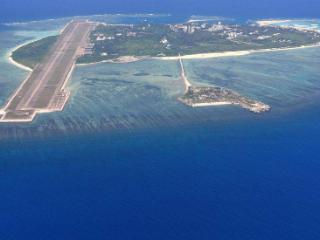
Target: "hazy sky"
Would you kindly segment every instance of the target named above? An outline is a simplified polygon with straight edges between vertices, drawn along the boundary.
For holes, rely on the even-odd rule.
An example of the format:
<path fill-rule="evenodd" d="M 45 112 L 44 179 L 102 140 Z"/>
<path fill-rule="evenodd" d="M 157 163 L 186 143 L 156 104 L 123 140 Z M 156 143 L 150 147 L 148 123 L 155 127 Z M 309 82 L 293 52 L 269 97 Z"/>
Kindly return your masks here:
<path fill-rule="evenodd" d="M 198 14 L 204 14 L 230 16 L 257 17 L 261 16 L 264 17 L 281 16 L 285 17 L 289 16 L 302 17 L 320 17 L 320 0 L 0 0 L 0 17 L 15 18 L 24 18 L 21 16 L 29 16 L 35 18 L 51 17 L 60 16 L 98 13 L 133 12 L 150 12 Z"/>

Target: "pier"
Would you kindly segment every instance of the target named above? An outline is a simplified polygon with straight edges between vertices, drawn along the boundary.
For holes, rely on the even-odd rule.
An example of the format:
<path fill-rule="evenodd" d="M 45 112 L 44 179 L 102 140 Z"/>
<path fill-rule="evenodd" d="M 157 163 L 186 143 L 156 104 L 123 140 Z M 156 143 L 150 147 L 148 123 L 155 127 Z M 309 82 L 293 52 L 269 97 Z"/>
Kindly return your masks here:
<path fill-rule="evenodd" d="M 192 85 L 187 78 L 184 67 L 181 56 L 179 53 L 179 59 L 180 67 L 181 71 L 180 76 L 184 83 L 185 87 L 185 92 L 186 94 L 191 86 L 192 88 Z"/>

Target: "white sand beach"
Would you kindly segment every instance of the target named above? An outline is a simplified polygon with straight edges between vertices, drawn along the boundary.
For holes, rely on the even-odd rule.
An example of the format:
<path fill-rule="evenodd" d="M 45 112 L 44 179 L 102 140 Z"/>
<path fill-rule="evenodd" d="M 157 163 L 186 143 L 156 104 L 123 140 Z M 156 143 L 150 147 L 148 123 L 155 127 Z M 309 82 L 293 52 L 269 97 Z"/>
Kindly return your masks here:
<path fill-rule="evenodd" d="M 255 50 L 235 51 L 220 52 L 214 53 L 207 53 L 197 54 L 187 55 L 183 55 L 182 54 L 181 59 L 185 60 L 200 59 L 218 58 L 223 57 L 232 57 L 243 56 L 256 53 L 265 53 L 270 52 L 285 51 L 302 49 L 309 48 L 320 47 L 320 43 L 315 44 L 297 47 L 285 48 L 279 48 L 265 49 Z M 157 57 L 154 59 L 165 60 L 179 60 L 181 56 L 170 56 L 168 57 Z"/>
<path fill-rule="evenodd" d="M 279 25 L 281 24 L 288 23 L 296 21 L 296 20 L 290 19 L 284 19 L 280 20 L 274 19 L 276 20 L 269 19 L 271 20 L 262 20 L 256 21 L 257 24 L 262 27 L 266 27 L 270 26 L 275 27 L 279 27 L 289 29 L 295 29 L 300 31 L 309 32 L 315 32 L 319 33 L 320 31 L 317 27 L 312 27 L 305 25 L 295 24 L 283 25 Z M 301 20 L 297 20 L 297 21 L 311 22 L 316 20 L 310 19 L 299 19 Z"/>
<path fill-rule="evenodd" d="M 260 26 L 269 26 L 275 24 L 288 22 L 292 21 L 289 19 L 272 19 L 268 20 L 260 20 L 255 22 Z"/>
<path fill-rule="evenodd" d="M 30 72 L 33 71 L 32 69 L 28 67 L 13 60 L 12 56 L 13 52 L 22 47 L 29 44 L 34 42 L 38 40 L 32 40 L 34 41 L 30 41 L 19 45 L 9 51 L 8 50 L 7 57 L 8 61 L 12 64 L 22 69 Z"/>
<path fill-rule="evenodd" d="M 232 103 L 230 102 L 214 102 L 210 103 L 198 103 L 190 105 L 193 107 L 202 107 L 217 106 L 232 105 Z"/>

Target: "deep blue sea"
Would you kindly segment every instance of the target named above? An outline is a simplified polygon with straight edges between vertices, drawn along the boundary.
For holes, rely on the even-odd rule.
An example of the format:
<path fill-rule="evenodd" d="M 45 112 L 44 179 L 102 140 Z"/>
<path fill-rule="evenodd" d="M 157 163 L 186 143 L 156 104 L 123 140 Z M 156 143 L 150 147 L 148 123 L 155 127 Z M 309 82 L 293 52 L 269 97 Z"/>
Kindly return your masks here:
<path fill-rule="evenodd" d="M 261 94 L 266 100 L 275 104 L 275 109 L 268 115 L 254 116 L 238 109 L 198 110 L 195 114 L 175 103 L 165 87 L 160 91 L 158 86 L 167 86 L 169 79 L 159 76 L 163 73 L 174 75 L 175 68 L 163 64 L 161 70 L 157 63 L 152 63 L 149 69 L 157 74 L 142 80 L 133 78 L 132 74 L 143 70 L 148 62 L 130 66 L 124 70 L 114 66 L 98 66 L 93 69 L 97 76 L 90 72 L 92 67 L 78 70 L 70 87 L 75 94 L 65 112 L 42 118 L 33 125 L 23 127 L 14 125 L 0 126 L 0 240 L 33 239 L 59 240 L 63 239 L 154 240 L 227 240 L 231 239 L 258 240 L 280 239 L 285 240 L 320 240 L 320 226 L 320 75 L 316 67 L 319 62 L 320 50 L 302 52 L 255 56 L 247 58 L 185 64 L 194 66 L 190 76 L 223 82 L 225 78 L 231 81 L 226 83 L 240 90 L 250 85 L 253 96 Z M 194 1 L 182 1 L 190 13 L 193 6 L 202 10 L 201 15 L 220 15 L 243 18 L 274 17 L 316 17 L 317 1 L 309 1 L 307 9 L 286 7 L 289 1 L 282 1 L 273 12 L 269 6 L 276 1 L 246 2 L 251 10 L 244 10 L 246 5 L 233 3 L 233 8 L 228 10 L 226 4 L 207 1 L 211 9 L 207 9 Z M 67 5 L 57 14 L 49 14 L 48 5 L 57 6 L 53 3 L 39 4 L 35 1 L 30 1 L 31 6 L 41 6 L 26 12 L 17 0 L 5 1 L 0 21 L 18 21 L 83 14 L 111 12 L 113 7 L 122 12 L 130 12 L 132 5 L 120 8 L 115 1 L 106 9 L 90 8 L 80 1 L 77 10 Z M 14 39 L 16 45 L 40 35 L 31 25 L 29 29 L 20 26 L 14 26 L 18 34 L 8 31 L 13 26 L 2 26 L 0 44 L 9 47 Z M 20 71 L 10 72 L 11 67 L 1 59 L 0 66 L 0 95 L 2 101 L 18 83 L 8 83 L 26 75 Z M 162 6 L 164 12 L 171 6 L 170 2 L 145 1 L 151 12 Z M 132 97 L 136 91 L 141 91 L 138 100 L 132 98 L 130 104 L 118 97 L 130 93 Z M 260 80 L 271 89 L 259 90 L 256 83 Z M 200 75 L 199 71 L 204 70 L 208 74 L 213 70 L 217 76 Z M 124 90 L 125 81 L 132 78 L 134 83 Z M 237 83 L 237 75 L 248 76 L 243 82 Z M 94 110 L 89 100 L 95 101 L 100 108 Z M 171 12 L 181 13 L 177 2 Z M 114 126 L 118 118 L 122 120 L 123 127 Z M 111 98 L 114 91 L 107 92 L 110 87 L 120 93 Z M 94 118 L 101 108 L 102 118 Z M 101 87 L 89 90 L 94 83 Z M 279 14 L 279 9 L 285 10 L 284 16 Z M 92 0 L 92 7 L 100 2 Z M 305 59 L 312 59 L 304 67 Z M 112 103 L 111 107 L 106 106 L 106 101 Z M 303 4 L 297 0 L 289 3 Z M 98 97 L 91 95 L 93 90 Z M 184 124 L 172 124 L 180 121 Z"/>
<path fill-rule="evenodd" d="M 319 179 L 320 163 L 319 142 L 320 124 L 320 112 L 318 108 L 303 111 L 286 119 L 265 122 L 261 121 L 229 122 L 180 128 L 160 129 L 118 134 L 101 134 L 53 138 L 45 141 L 25 141 L 1 144 L 1 197 L 0 204 L 1 220 L 0 230 L 2 239 L 213 239 L 315 239 L 319 239 L 320 209 L 319 205 L 320 191 Z"/>

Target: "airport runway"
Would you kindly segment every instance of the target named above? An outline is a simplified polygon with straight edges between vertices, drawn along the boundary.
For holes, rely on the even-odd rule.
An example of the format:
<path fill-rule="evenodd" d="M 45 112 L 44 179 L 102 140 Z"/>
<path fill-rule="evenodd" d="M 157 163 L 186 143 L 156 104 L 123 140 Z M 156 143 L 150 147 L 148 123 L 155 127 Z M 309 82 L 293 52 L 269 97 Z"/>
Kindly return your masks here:
<path fill-rule="evenodd" d="M 83 54 L 85 49 L 89 42 L 89 35 L 96 25 L 95 23 L 84 21 L 72 21 L 66 26 L 55 44 L 42 62 L 43 63 L 38 64 L 33 71 L 10 98 L 4 108 L 0 112 L 0 122 L 29 122 L 33 120 L 37 113 L 60 111 L 62 110 L 69 97 L 70 93 L 64 89 L 66 83 L 70 77 L 74 68 L 77 58 Z"/>

